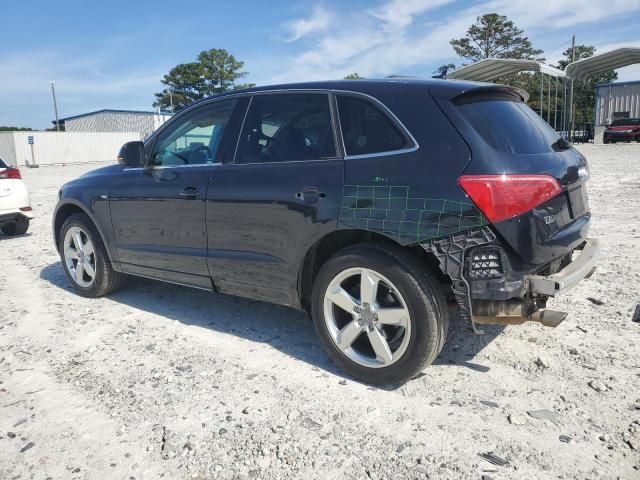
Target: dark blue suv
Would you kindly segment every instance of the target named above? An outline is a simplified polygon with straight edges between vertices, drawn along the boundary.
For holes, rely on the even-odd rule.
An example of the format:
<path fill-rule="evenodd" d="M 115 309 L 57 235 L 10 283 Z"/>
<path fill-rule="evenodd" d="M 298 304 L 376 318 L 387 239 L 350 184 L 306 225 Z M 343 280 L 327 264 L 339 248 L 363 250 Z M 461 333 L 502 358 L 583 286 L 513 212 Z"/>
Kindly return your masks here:
<path fill-rule="evenodd" d="M 548 299 L 572 286 L 593 271 L 599 244 L 587 237 L 590 219 L 585 183 L 589 176 L 586 159 L 563 140 L 525 104 L 525 93 L 503 86 L 456 81 L 393 79 L 323 82 L 262 87 L 222 94 L 186 107 L 145 141 L 123 145 L 117 164 L 91 172 L 63 186 L 53 220 L 55 240 L 66 274 L 81 296 L 98 297 L 115 290 L 129 274 L 301 308 L 309 311 L 323 344 L 331 358 L 353 376 L 371 383 L 399 382 L 413 377 L 436 358 L 446 339 L 448 324 L 447 299 L 456 300 L 462 318 L 474 332 L 484 323 L 513 324 L 529 320 L 555 327 L 567 314 L 546 309 Z"/>

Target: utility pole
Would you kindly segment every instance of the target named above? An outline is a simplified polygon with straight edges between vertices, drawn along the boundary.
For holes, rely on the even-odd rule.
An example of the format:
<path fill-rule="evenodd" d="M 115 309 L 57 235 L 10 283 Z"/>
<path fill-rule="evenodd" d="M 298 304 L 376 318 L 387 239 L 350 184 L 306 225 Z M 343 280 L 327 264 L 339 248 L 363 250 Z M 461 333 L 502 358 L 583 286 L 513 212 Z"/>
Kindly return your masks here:
<path fill-rule="evenodd" d="M 56 131 L 60 131 L 57 106 L 55 91 L 54 85 L 55 81 L 50 81 L 50 85 L 52 93 L 53 99 L 56 123 Z"/>
<path fill-rule="evenodd" d="M 574 94 L 573 96 L 574 88 L 574 81 L 572 77 L 570 80 L 570 91 L 569 114 L 569 141 L 572 142 L 572 136 L 574 128 L 574 122 L 575 118 L 574 109 Z M 572 36 L 571 59 L 572 64 L 575 60 L 575 35 Z"/>
<path fill-rule="evenodd" d="M 170 104 L 171 113 L 173 114 L 174 113 L 174 109 L 172 93 L 171 90 L 169 90 Z"/>

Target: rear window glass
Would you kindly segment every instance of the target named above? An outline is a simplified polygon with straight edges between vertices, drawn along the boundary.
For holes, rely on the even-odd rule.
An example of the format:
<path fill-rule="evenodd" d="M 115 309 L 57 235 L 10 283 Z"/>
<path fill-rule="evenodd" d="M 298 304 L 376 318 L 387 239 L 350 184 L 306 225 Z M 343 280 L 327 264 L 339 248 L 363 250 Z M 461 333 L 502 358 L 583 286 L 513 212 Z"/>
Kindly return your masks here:
<path fill-rule="evenodd" d="M 622 119 L 614 120 L 611 124 L 611 126 L 633 126 L 640 125 L 640 118 L 633 118 L 629 119 Z"/>
<path fill-rule="evenodd" d="M 463 116 L 473 128 L 487 143 L 498 151 L 516 154 L 533 154 L 546 153 L 554 151 L 552 146 L 559 138 L 555 131 L 537 114 L 525 104 L 514 100 L 509 96 L 500 97 L 496 95 L 488 98 L 483 97 L 460 103 L 458 106 Z"/>
<path fill-rule="evenodd" d="M 394 123 L 376 106 L 364 99 L 352 96 L 338 96 L 338 110 L 345 148 L 347 155 L 362 155 L 395 151 L 411 146 L 411 144 Z"/>
<path fill-rule="evenodd" d="M 0 158 L 0 168 L 8 168 L 7 164 Z"/>

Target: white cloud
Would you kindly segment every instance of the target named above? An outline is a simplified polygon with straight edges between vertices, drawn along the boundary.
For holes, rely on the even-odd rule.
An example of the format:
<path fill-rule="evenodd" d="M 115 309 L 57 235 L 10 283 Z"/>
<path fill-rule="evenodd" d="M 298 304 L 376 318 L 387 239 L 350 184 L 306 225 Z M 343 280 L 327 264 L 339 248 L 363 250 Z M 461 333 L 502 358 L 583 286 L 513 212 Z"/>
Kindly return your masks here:
<path fill-rule="evenodd" d="M 332 18 L 330 29 L 326 25 L 323 30 L 305 33 L 314 46 L 288 59 L 283 69 L 272 77 L 272 81 L 290 81 L 340 78 L 349 73 L 356 72 L 363 76 L 382 76 L 420 65 L 434 64 L 451 60 L 455 55 L 449 43 L 450 39 L 463 36 L 476 17 L 489 12 L 496 12 L 506 15 L 535 40 L 535 34 L 539 32 L 554 33 L 571 32 L 565 29 L 570 26 L 616 18 L 640 10 L 640 0 L 537 0 L 534 6 L 530 0 L 489 0 L 458 9 L 454 8 L 453 0 L 388 0 L 362 15 L 361 11 L 341 10 L 340 15 L 327 13 Z M 444 18 L 440 7 L 450 5 Z M 544 43 L 545 37 L 535 44 Z"/>
<path fill-rule="evenodd" d="M 384 30 L 389 32 L 403 29 L 411 25 L 415 16 L 426 12 L 427 11 L 436 9 L 444 5 L 454 2 L 456 0 L 392 0 L 376 8 L 369 11 L 372 16 L 382 21 Z"/>
<path fill-rule="evenodd" d="M 311 16 L 307 18 L 302 18 L 288 22 L 283 25 L 287 32 L 286 42 L 293 42 L 314 33 L 326 31 L 330 23 L 331 18 L 327 10 L 320 6 L 316 6 L 313 10 Z"/>
<path fill-rule="evenodd" d="M 516 24 L 522 28 L 534 28 L 541 27 L 547 29 L 555 29 L 589 22 L 593 22 L 623 14 L 628 14 L 640 8 L 640 0 L 536 0 L 535 5 L 529 0 L 493 0 L 484 4 L 485 11 L 495 11 L 508 16 L 516 20 Z"/>

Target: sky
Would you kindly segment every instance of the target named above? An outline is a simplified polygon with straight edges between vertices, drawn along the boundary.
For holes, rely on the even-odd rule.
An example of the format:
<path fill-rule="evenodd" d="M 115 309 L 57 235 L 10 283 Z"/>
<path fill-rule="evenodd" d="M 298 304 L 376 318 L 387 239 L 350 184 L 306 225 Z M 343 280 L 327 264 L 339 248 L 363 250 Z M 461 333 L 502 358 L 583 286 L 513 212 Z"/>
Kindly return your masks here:
<path fill-rule="evenodd" d="M 54 80 L 60 118 L 103 108 L 151 110 L 155 92 L 161 91 L 161 79 L 174 65 L 193 61 L 200 51 L 212 48 L 224 48 L 244 62 L 247 75 L 242 81 L 261 85 L 298 81 L 342 78 L 353 71 L 367 78 L 378 78 L 393 74 L 431 76 L 438 65 L 461 62 L 449 44 L 449 39 L 461 37 L 479 14 L 496 12 L 510 17 L 545 55 L 549 63 L 555 63 L 576 34 L 576 43 L 596 46 L 600 53 L 621 46 L 640 46 L 640 0 L 318 0 L 311 2 L 288 0 L 218 2 L 210 0 L 171 1 L 113 0 L 98 2 L 71 0 L 49 1 L 3 2 L 0 35 L 0 124 L 41 129 L 50 127 L 54 116 L 49 82 Z M 620 80 L 640 80 L 640 64 L 618 70 Z"/>

